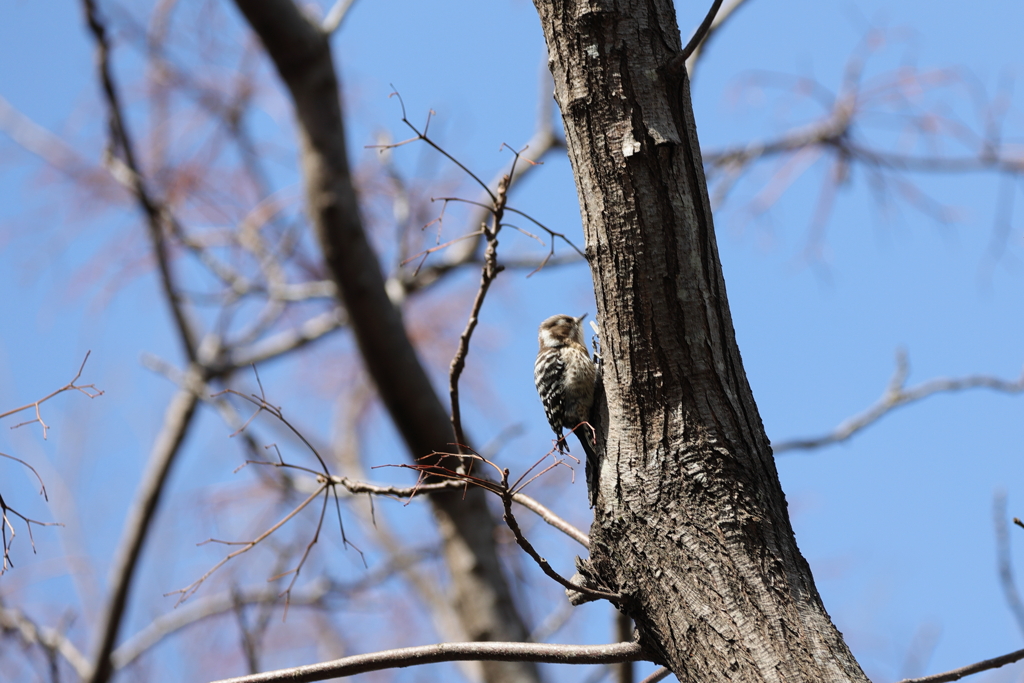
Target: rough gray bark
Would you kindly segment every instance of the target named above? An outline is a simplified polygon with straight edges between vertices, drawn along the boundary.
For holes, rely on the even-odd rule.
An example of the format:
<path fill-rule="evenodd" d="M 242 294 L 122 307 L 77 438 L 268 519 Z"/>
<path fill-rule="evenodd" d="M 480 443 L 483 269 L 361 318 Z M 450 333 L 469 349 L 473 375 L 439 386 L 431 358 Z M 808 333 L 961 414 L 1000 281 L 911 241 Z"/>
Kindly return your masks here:
<path fill-rule="evenodd" d="M 292 0 L 235 0 L 238 7 L 261 40 L 294 100 L 299 132 L 301 162 L 306 187 L 307 207 L 329 270 L 337 285 L 366 366 L 413 458 L 436 451 L 449 451 L 453 437 L 448 417 L 406 333 L 399 309 L 388 298 L 378 260 L 367 240 L 348 165 L 338 83 L 327 34 L 299 10 Z M 528 633 L 516 609 L 496 552 L 493 517 L 488 510 L 483 489 L 430 495 L 444 545 L 444 554 L 451 575 L 454 607 L 469 640 L 522 641 Z M 525 662 L 483 662 L 485 679 L 493 683 L 540 680 L 536 664 Z"/>
<path fill-rule="evenodd" d="M 580 565 L 585 579 L 623 595 L 622 608 L 636 621 L 644 647 L 684 681 L 867 681 L 823 607 L 808 566 L 796 545 L 770 447 L 742 366 L 729 311 L 685 73 L 676 59 L 682 45 L 671 0 L 534 0 L 541 17 L 579 195 L 601 329 L 607 416 L 601 428 L 606 452 L 598 476 L 596 517 L 591 534 L 591 560 Z"/>

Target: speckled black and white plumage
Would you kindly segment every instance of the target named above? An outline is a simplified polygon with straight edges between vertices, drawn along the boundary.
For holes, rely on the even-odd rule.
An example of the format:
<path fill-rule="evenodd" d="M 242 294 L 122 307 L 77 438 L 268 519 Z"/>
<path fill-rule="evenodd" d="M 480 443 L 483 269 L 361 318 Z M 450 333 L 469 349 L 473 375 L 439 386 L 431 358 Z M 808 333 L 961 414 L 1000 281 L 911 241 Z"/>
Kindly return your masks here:
<path fill-rule="evenodd" d="M 539 348 L 534 371 L 536 386 L 544 407 L 550 426 L 558 438 L 562 438 L 563 429 L 574 430 L 582 423 L 588 421 L 593 400 L 596 375 L 596 367 L 585 346 L 582 323 L 584 316 L 555 315 L 542 322 L 538 333 Z M 585 425 L 576 432 L 589 456 L 591 451 L 592 439 L 589 428 Z"/>

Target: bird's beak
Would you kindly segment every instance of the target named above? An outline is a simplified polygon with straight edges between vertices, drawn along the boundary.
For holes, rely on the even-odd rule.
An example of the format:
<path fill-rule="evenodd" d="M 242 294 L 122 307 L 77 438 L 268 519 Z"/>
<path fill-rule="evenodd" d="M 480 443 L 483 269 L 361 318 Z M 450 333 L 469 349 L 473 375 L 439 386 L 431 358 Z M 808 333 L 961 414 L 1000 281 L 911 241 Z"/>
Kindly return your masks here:
<path fill-rule="evenodd" d="M 587 317 L 588 313 L 585 313 L 577 318 L 576 319 L 577 323 L 581 323 L 583 319 Z"/>

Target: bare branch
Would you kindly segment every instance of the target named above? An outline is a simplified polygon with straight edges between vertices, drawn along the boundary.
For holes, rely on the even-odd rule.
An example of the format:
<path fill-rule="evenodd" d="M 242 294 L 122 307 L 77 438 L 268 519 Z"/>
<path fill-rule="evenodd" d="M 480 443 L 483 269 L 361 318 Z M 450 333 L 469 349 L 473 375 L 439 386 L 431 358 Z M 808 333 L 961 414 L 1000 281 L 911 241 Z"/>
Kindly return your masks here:
<path fill-rule="evenodd" d="M 19 458 L 0 452 L 0 456 L 19 463 L 32 472 L 40 486 L 39 494 L 43 496 L 45 500 L 49 500 L 43 480 L 36 469 L 27 462 Z"/>
<path fill-rule="evenodd" d="M 246 348 L 232 349 L 228 355 L 228 367 L 239 368 L 255 365 L 276 358 L 305 346 L 310 343 L 321 339 L 333 332 L 348 325 L 348 318 L 343 308 L 338 307 L 307 320 L 297 327 L 264 339 Z"/>
<path fill-rule="evenodd" d="M 338 30 L 356 0 L 337 0 L 331 8 L 324 19 L 321 25 L 321 30 L 327 34 L 331 34 Z"/>
<path fill-rule="evenodd" d="M 508 477 L 509 471 L 505 469 L 502 476 L 502 485 L 503 489 L 500 493 L 504 506 L 504 519 L 509 528 L 513 533 L 517 543 L 535 561 L 545 574 L 569 590 L 594 598 L 605 599 L 617 606 L 622 598 L 617 594 L 591 588 L 587 586 L 575 584 L 566 579 L 556 572 L 544 558 L 538 553 L 524 536 L 511 510 L 511 505 L 513 496 L 508 486 Z"/>
<path fill-rule="evenodd" d="M 54 169 L 74 177 L 83 175 L 89 167 L 89 163 L 61 139 L 16 109 L 4 98 L 0 96 L 0 128 L 17 144 L 27 151 L 37 156 Z"/>
<path fill-rule="evenodd" d="M 491 217 L 490 197 L 496 193 L 505 176 L 509 175 L 508 186 L 510 190 L 524 176 L 541 165 L 543 159 L 551 153 L 565 148 L 564 142 L 555 130 L 554 121 L 554 101 L 550 94 L 553 86 L 547 66 L 543 64 L 540 70 L 539 106 L 534 133 L 522 148 L 523 153 L 529 152 L 532 163 L 516 164 L 510 173 L 500 172 L 491 180 L 478 202 L 471 202 L 476 208 L 470 215 L 467 224 L 469 232 L 475 231 Z M 452 271 L 461 267 L 482 262 L 479 252 L 480 240 L 463 241 L 445 252 L 443 257 L 413 273 L 401 270 L 388 280 L 389 291 L 401 292 L 401 297 L 429 286 Z M 531 270 L 539 270 L 537 262 L 531 260 L 527 266 L 521 261 L 514 266 L 505 260 L 502 265 L 508 268 L 518 268 L 527 267 Z M 560 259 L 558 263 L 580 261 L 579 259 Z"/>
<path fill-rule="evenodd" d="M 122 533 L 111 569 L 111 593 L 98 621 L 99 627 L 91 674 L 87 679 L 90 683 L 105 683 L 111 674 L 110 654 L 113 650 L 126 608 L 129 592 L 144 541 L 156 511 L 170 471 L 192 423 L 198 401 L 197 389 L 203 385 L 203 371 L 197 366 L 192 366 L 184 379 L 186 385 L 179 389 L 166 409 L 163 425 L 154 442 L 146 470 L 138 487 Z"/>
<path fill-rule="evenodd" d="M 43 526 L 64 526 L 58 522 L 45 522 L 26 516 L 8 505 L 0 494 L 0 545 L 3 549 L 3 558 L 0 564 L 0 574 L 4 573 L 14 565 L 9 554 L 14 542 L 14 538 L 17 534 L 11 521 L 11 515 L 24 521 L 29 533 L 29 541 L 32 547 L 32 552 L 36 553 L 36 543 L 32 531 L 32 525 Z M 36 418 L 13 425 L 12 430 L 39 422 L 43 430 L 43 438 L 46 438 L 49 427 L 43 420 L 40 405 L 57 395 L 66 391 L 79 391 L 92 399 L 104 393 L 93 384 L 76 384 L 81 377 L 91 353 L 87 351 L 81 365 L 72 380 L 58 389 L 35 401 L 1 414 L 0 419 L 34 408 Z M 0 453 L 0 458 L 6 458 L 26 467 L 36 478 L 39 483 L 39 495 L 48 501 L 46 485 L 36 469 L 26 461 L 4 453 Z"/>
<path fill-rule="evenodd" d="M 332 476 L 329 479 L 330 483 L 344 488 L 352 494 L 368 494 L 399 498 L 411 498 L 419 494 L 426 494 L 451 490 L 457 490 L 465 486 L 466 480 L 460 477 L 434 483 L 422 482 L 410 487 L 402 487 L 374 484 L 350 479 L 346 477 Z M 565 534 L 585 547 L 589 547 L 589 536 L 535 499 L 520 492 L 514 492 L 512 496 L 512 500 L 535 513 L 544 521 Z M 498 494 L 498 484 L 490 481 L 491 485 L 482 487 Z"/>
<path fill-rule="evenodd" d="M 465 484 L 458 480 L 454 480 L 426 483 L 421 483 L 408 487 L 401 487 L 385 485 L 377 485 L 359 481 L 355 481 L 345 477 L 332 476 L 329 481 L 346 489 L 349 493 L 379 495 L 396 498 L 412 498 L 418 494 L 434 492 L 456 490 L 464 488 Z"/>
<path fill-rule="evenodd" d="M 274 587 L 264 585 L 243 589 L 237 589 L 210 596 L 198 597 L 164 615 L 159 616 L 119 646 L 111 656 L 115 670 L 119 670 L 130 664 L 171 634 L 204 620 L 218 616 L 244 605 L 260 605 L 284 607 L 281 591 Z M 399 554 L 391 561 L 356 581 L 343 584 L 322 577 L 291 593 L 289 600 L 290 606 L 328 607 L 330 598 L 351 595 L 378 585 L 398 572 L 405 571 L 432 553 L 428 550 Z"/>
<path fill-rule="evenodd" d="M 485 254 L 484 265 L 481 271 L 481 280 L 465 328 L 460 336 L 458 348 L 450 366 L 449 387 L 451 406 L 451 420 L 455 441 L 461 454 L 466 441 L 461 422 L 461 408 L 459 398 L 459 382 L 469 350 L 470 339 L 478 323 L 479 315 L 485 298 L 491 284 L 504 267 L 497 265 L 497 237 L 502 227 L 501 222 L 506 207 L 508 186 L 511 176 L 505 176 L 498 186 L 492 209 L 492 223 L 490 228 L 484 227 L 488 245 Z"/>
<path fill-rule="evenodd" d="M 1014 617 L 1019 629 L 1024 633 L 1024 604 L 1021 599 L 1014 576 L 1011 552 L 1011 545 L 1007 520 L 1007 499 L 1004 491 L 997 491 L 993 497 L 993 520 L 996 538 L 997 552 L 997 567 L 1000 583 L 1007 605 Z"/>
<path fill-rule="evenodd" d="M 82 0 L 87 23 L 96 44 L 98 74 L 108 111 L 108 133 L 110 137 L 110 156 L 107 162 L 121 169 L 114 174 L 124 176 L 146 217 L 149 235 L 158 266 L 163 293 L 170 307 L 186 357 L 192 362 L 197 361 L 198 345 L 196 332 L 185 310 L 180 290 L 175 283 L 164 233 L 166 225 L 171 214 L 168 207 L 152 195 L 143 177 L 123 112 L 117 87 L 114 81 L 110 63 L 110 48 L 106 27 L 100 17 L 94 0 Z"/>
<path fill-rule="evenodd" d="M 1011 180 L 1024 176 L 1024 155 L 1011 136 L 1002 131 L 1008 100 L 1004 93 L 989 102 L 977 91 L 975 101 L 981 121 L 976 127 L 968 125 L 952 112 L 956 107 L 920 96 L 944 88 L 974 89 L 970 79 L 957 69 L 922 70 L 906 65 L 864 80 L 866 59 L 888 41 L 883 30 L 870 29 L 859 47 L 849 58 L 837 93 L 812 78 L 756 71 L 749 80 L 791 88 L 795 98 L 810 99 L 826 112 L 817 121 L 797 126 L 781 136 L 722 149 L 701 151 L 710 184 L 714 187 L 715 206 L 721 204 L 740 179 L 757 162 L 780 156 L 777 170 L 751 203 L 750 212 L 753 216 L 764 212 L 792 183 L 822 158 L 831 166 L 822 183 L 822 205 L 852 178 L 851 168 L 863 167 L 870 188 L 882 204 L 893 194 L 939 223 L 957 220 L 955 209 L 927 195 L 908 175 L 915 173 L 953 173 L 990 172 Z M 1006 200 L 999 203 L 988 259 L 999 256 L 1005 236 L 1006 219 L 997 214 L 1011 210 Z M 825 212 L 818 211 L 812 219 L 811 236 L 815 244 L 823 241 Z M 893 129 L 900 133 L 900 150 L 890 150 Z M 965 150 L 946 153 L 951 144 Z M 808 253 L 816 256 L 818 249 L 808 249 Z"/>
<path fill-rule="evenodd" d="M 130 664 L 170 634 L 206 619 L 226 613 L 240 605 L 259 604 L 274 604 L 282 602 L 280 591 L 271 586 L 262 586 L 257 588 L 228 592 L 198 599 L 153 620 L 140 631 L 122 643 L 111 655 L 114 669 L 119 670 Z M 323 580 L 312 583 L 303 590 L 293 593 L 290 598 L 291 605 L 307 605 L 314 606 L 320 604 L 331 589 L 330 581 Z"/>
<path fill-rule="evenodd" d="M 69 639 L 57 630 L 49 627 L 40 626 L 28 617 L 19 609 L 5 606 L 0 602 L 0 631 L 14 634 L 27 646 L 38 645 L 45 650 L 52 656 L 58 654 L 72 667 L 79 677 L 84 677 L 89 674 L 90 666 L 88 660 Z"/>
<path fill-rule="evenodd" d="M 666 667 L 661 667 L 644 679 L 639 683 L 658 683 L 668 677 L 672 672 Z"/>
<path fill-rule="evenodd" d="M 696 66 L 698 61 L 704 53 L 707 46 L 723 25 L 734 13 L 738 9 L 745 4 L 747 0 L 731 0 L 716 12 L 714 18 L 703 39 L 693 50 L 686 60 L 686 69 L 692 81 Z"/>
<path fill-rule="evenodd" d="M 400 561 L 405 549 L 404 543 L 397 538 L 387 517 L 376 517 L 372 496 L 368 505 L 356 505 L 351 507 L 367 527 L 372 527 L 374 539 L 391 559 L 401 577 L 411 590 L 411 596 L 420 600 L 425 607 L 441 640 L 449 642 L 460 642 L 468 639 L 467 630 L 461 622 L 445 588 L 437 583 L 429 572 Z M 345 437 L 335 450 L 340 466 L 357 478 L 365 478 L 365 472 L 360 458 L 359 431 L 355 426 L 370 395 L 367 385 L 363 385 L 363 390 L 358 395 L 359 399 L 352 402 L 345 409 L 344 424 L 334 430 Z M 468 681 L 484 681 L 484 668 L 481 663 L 463 662 L 458 666 Z"/>
<path fill-rule="evenodd" d="M 796 450 L 810 450 L 845 441 L 876 422 L 892 411 L 904 405 L 922 400 L 936 394 L 957 392 L 977 388 L 984 388 L 1008 394 L 1017 394 L 1024 391 L 1024 377 L 1011 381 L 984 375 L 973 375 L 961 378 L 941 378 L 928 381 L 914 387 L 906 388 L 909 366 L 906 353 L 902 350 L 897 353 L 897 367 L 886 389 L 878 401 L 864 412 L 846 420 L 829 433 L 818 437 L 786 441 L 771 445 L 775 454 Z"/>
<path fill-rule="evenodd" d="M 2 564 L 0 564 L 0 576 L 13 566 L 10 556 L 10 551 L 17 533 L 8 515 L 12 515 L 22 520 L 25 524 L 29 535 L 30 543 L 33 553 L 37 552 L 32 531 L 32 525 L 43 526 L 64 526 L 57 522 L 44 522 L 30 518 L 7 505 L 0 494 L 0 541 L 3 551 Z"/>
<path fill-rule="evenodd" d="M 410 498 L 419 494 L 463 488 L 466 482 L 458 478 L 436 483 L 422 483 L 409 487 L 401 487 L 378 485 L 354 481 L 347 478 L 334 476 L 330 478 L 331 483 L 339 485 L 354 494 L 365 493 L 400 498 Z M 579 529 L 530 496 L 518 492 L 512 494 L 512 500 L 535 513 L 544 521 L 565 534 L 585 547 L 589 547 L 589 537 Z"/>
<path fill-rule="evenodd" d="M 239 549 L 230 553 L 219 561 L 198 579 L 187 586 L 167 594 L 179 596 L 176 604 L 181 604 L 197 591 L 206 580 L 221 567 L 234 558 L 249 551 L 276 531 L 293 518 L 319 496 L 327 491 L 329 484 L 325 482 L 281 519 L 254 539 L 242 542 L 228 542 L 211 539 L 203 543 L 213 542 L 229 545 L 242 545 Z"/>
<path fill-rule="evenodd" d="M 386 149 L 391 149 L 405 145 L 415 141 L 422 141 L 434 149 L 458 167 L 482 188 L 492 202 L 496 202 L 497 198 L 495 193 L 491 191 L 487 184 L 483 181 L 466 166 L 436 142 L 430 138 L 428 133 L 431 118 L 434 114 L 433 110 L 429 111 L 422 131 L 408 119 L 404 101 L 399 93 L 394 88 L 390 96 L 398 99 L 402 112 L 402 122 L 415 133 L 415 137 L 400 142 L 383 145 L 371 145 L 367 148 Z"/>
<path fill-rule="evenodd" d="M 10 429 L 14 429 L 37 422 L 41 425 L 44 439 L 47 438 L 48 427 L 42 418 L 40 410 L 41 405 L 52 398 L 64 392 L 74 390 L 78 391 L 90 398 L 94 398 L 103 395 L 103 391 L 96 388 L 94 384 L 80 385 L 75 384 L 81 376 L 91 352 L 88 350 L 78 371 L 72 380 L 62 387 L 35 402 L 1 413 L 0 419 L 33 408 L 36 417 L 32 420 L 13 425 Z"/>
<path fill-rule="evenodd" d="M 723 0 L 714 0 L 709 10 L 701 24 L 698 27 L 691 38 L 681 52 L 684 61 L 688 59 L 700 46 L 708 35 L 721 6 Z"/>
<path fill-rule="evenodd" d="M 622 611 L 617 611 L 613 614 L 615 637 L 617 641 L 624 642 L 639 637 L 634 627 L 633 619 Z M 606 667 L 612 670 L 613 679 L 615 683 L 635 683 L 635 665 L 631 662 L 626 662 L 615 665 L 610 665 Z"/>
<path fill-rule="evenodd" d="M 513 501 L 536 513 L 547 523 L 565 534 L 585 547 L 589 548 L 589 536 L 576 527 L 554 513 L 549 509 L 534 499 L 522 493 L 515 493 L 511 496 Z"/>
<path fill-rule="evenodd" d="M 365 672 L 443 662 L 464 661 L 500 661 L 539 662 L 565 664 L 603 664 L 642 660 L 646 657 L 637 643 L 633 642 L 604 645 L 570 645 L 503 642 L 475 642 L 471 643 L 443 643 L 426 646 L 405 648 L 349 657 L 333 661 L 223 680 L 215 683 L 298 683 L 350 676 Z"/>
<path fill-rule="evenodd" d="M 318 450 L 305 436 L 300 430 L 293 425 L 284 416 L 281 408 L 268 402 L 254 364 L 253 369 L 260 391 L 260 395 L 246 395 L 233 389 L 227 389 L 212 396 L 213 399 L 223 395 L 235 395 L 257 407 L 256 411 L 249 419 L 236 433 L 243 431 L 257 414 L 266 412 L 272 415 L 306 446 L 320 464 L 323 477 L 327 478 L 331 476 L 328 466 Z M 308 471 L 313 472 L 305 468 L 298 468 Z M 297 467 L 292 464 L 288 467 Z"/>
<path fill-rule="evenodd" d="M 993 669 L 1024 659 L 1024 650 L 1019 650 L 1002 656 L 982 661 L 943 673 L 922 677 L 902 680 L 897 683 L 948 683 L 976 673 Z"/>

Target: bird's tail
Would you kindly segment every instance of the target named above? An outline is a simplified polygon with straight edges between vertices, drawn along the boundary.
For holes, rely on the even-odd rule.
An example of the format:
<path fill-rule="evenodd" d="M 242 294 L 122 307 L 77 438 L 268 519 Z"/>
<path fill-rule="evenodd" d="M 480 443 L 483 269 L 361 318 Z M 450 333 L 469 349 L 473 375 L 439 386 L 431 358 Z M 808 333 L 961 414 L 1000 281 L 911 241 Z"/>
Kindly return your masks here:
<path fill-rule="evenodd" d="M 585 471 L 586 480 L 589 496 L 590 506 L 594 507 L 596 504 L 598 481 L 599 458 L 597 453 L 594 435 L 594 431 L 588 423 L 582 423 L 574 432 L 578 439 L 586 454 Z"/>

